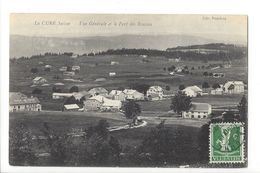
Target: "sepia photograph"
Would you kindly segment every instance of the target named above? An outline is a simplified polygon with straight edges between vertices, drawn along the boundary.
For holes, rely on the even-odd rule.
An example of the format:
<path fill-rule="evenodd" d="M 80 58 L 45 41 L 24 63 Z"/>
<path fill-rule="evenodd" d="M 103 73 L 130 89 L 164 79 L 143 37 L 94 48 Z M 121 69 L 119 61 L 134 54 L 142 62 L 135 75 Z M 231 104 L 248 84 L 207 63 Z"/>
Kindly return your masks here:
<path fill-rule="evenodd" d="M 246 168 L 248 164 L 248 20 L 247 15 L 181 14 L 129 14 L 29 13 L 10 13 L 9 74 L 9 163 L 12 166 L 104 167 L 152 167 L 175 168 Z"/>

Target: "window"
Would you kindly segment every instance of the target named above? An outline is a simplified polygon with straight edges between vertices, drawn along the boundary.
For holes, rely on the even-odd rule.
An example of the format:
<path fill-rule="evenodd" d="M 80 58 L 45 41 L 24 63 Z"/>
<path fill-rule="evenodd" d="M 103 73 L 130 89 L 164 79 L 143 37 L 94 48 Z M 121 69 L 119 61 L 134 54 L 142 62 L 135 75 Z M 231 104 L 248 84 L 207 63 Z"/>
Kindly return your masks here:
<path fill-rule="evenodd" d="M 18 109 L 20 109 L 20 105 L 18 105 Z"/>
<path fill-rule="evenodd" d="M 203 118 L 206 118 L 206 115 L 204 115 Z"/>
<path fill-rule="evenodd" d="M 198 114 L 198 118 L 201 118 L 200 114 L 199 116 Z"/>
<path fill-rule="evenodd" d="M 192 115 L 191 118 L 194 118 L 194 115 Z"/>

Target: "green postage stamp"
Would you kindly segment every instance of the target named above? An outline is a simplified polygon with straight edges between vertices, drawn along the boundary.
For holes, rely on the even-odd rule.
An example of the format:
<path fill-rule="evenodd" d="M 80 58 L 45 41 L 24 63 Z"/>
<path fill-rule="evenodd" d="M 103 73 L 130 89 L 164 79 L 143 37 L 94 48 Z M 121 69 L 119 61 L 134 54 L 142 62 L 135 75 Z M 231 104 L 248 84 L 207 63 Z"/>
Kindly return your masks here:
<path fill-rule="evenodd" d="M 244 163 L 244 128 L 242 123 L 214 123 L 210 125 L 210 144 L 209 148 L 210 152 L 210 163 Z"/>

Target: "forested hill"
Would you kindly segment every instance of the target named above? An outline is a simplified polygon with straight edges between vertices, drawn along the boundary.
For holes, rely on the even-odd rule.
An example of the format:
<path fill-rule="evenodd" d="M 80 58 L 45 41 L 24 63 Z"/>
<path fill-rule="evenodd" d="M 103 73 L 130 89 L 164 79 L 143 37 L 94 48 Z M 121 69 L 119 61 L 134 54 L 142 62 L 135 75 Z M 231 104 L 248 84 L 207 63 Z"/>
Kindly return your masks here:
<path fill-rule="evenodd" d="M 237 49 L 241 50 L 246 51 L 246 47 L 244 46 L 240 46 L 232 44 L 216 43 L 212 43 L 208 44 L 198 45 L 182 46 L 179 46 L 171 48 L 168 48 L 167 51 L 175 51 L 180 50 L 195 49 L 218 50 L 239 50 Z"/>
<path fill-rule="evenodd" d="M 215 43 L 217 44 L 211 44 L 188 46 L 184 46 L 173 48 L 169 48 L 164 51 L 165 50 L 145 49 L 110 49 L 106 51 L 101 52 L 98 54 L 105 55 L 144 55 L 149 57 L 150 56 L 164 56 L 167 58 L 177 58 L 181 57 L 184 60 L 199 60 L 203 61 L 214 60 L 228 61 L 234 59 L 239 59 L 246 58 L 247 56 L 247 48 L 242 46 L 238 46 L 229 44 Z"/>

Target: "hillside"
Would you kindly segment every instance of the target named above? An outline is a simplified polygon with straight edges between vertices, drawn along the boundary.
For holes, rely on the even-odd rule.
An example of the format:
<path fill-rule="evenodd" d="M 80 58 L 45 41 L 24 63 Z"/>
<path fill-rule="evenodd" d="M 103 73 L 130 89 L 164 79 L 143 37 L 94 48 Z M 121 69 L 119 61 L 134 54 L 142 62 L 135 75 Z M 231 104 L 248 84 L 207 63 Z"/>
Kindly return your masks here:
<path fill-rule="evenodd" d="M 110 49 L 132 48 L 136 48 L 138 49 L 142 48 L 147 49 L 153 49 L 164 50 L 170 47 L 183 46 L 198 44 L 205 44 L 215 42 L 214 40 L 195 36 L 181 35 L 131 35 L 109 36 L 83 37 L 69 38 L 47 37 L 31 37 L 27 36 L 11 35 L 10 38 L 10 58 L 14 57 L 18 58 L 22 56 L 30 56 L 40 54 L 47 52 L 59 53 L 60 52 L 73 52 L 79 54 L 87 53 L 92 52 L 104 51 Z"/>

